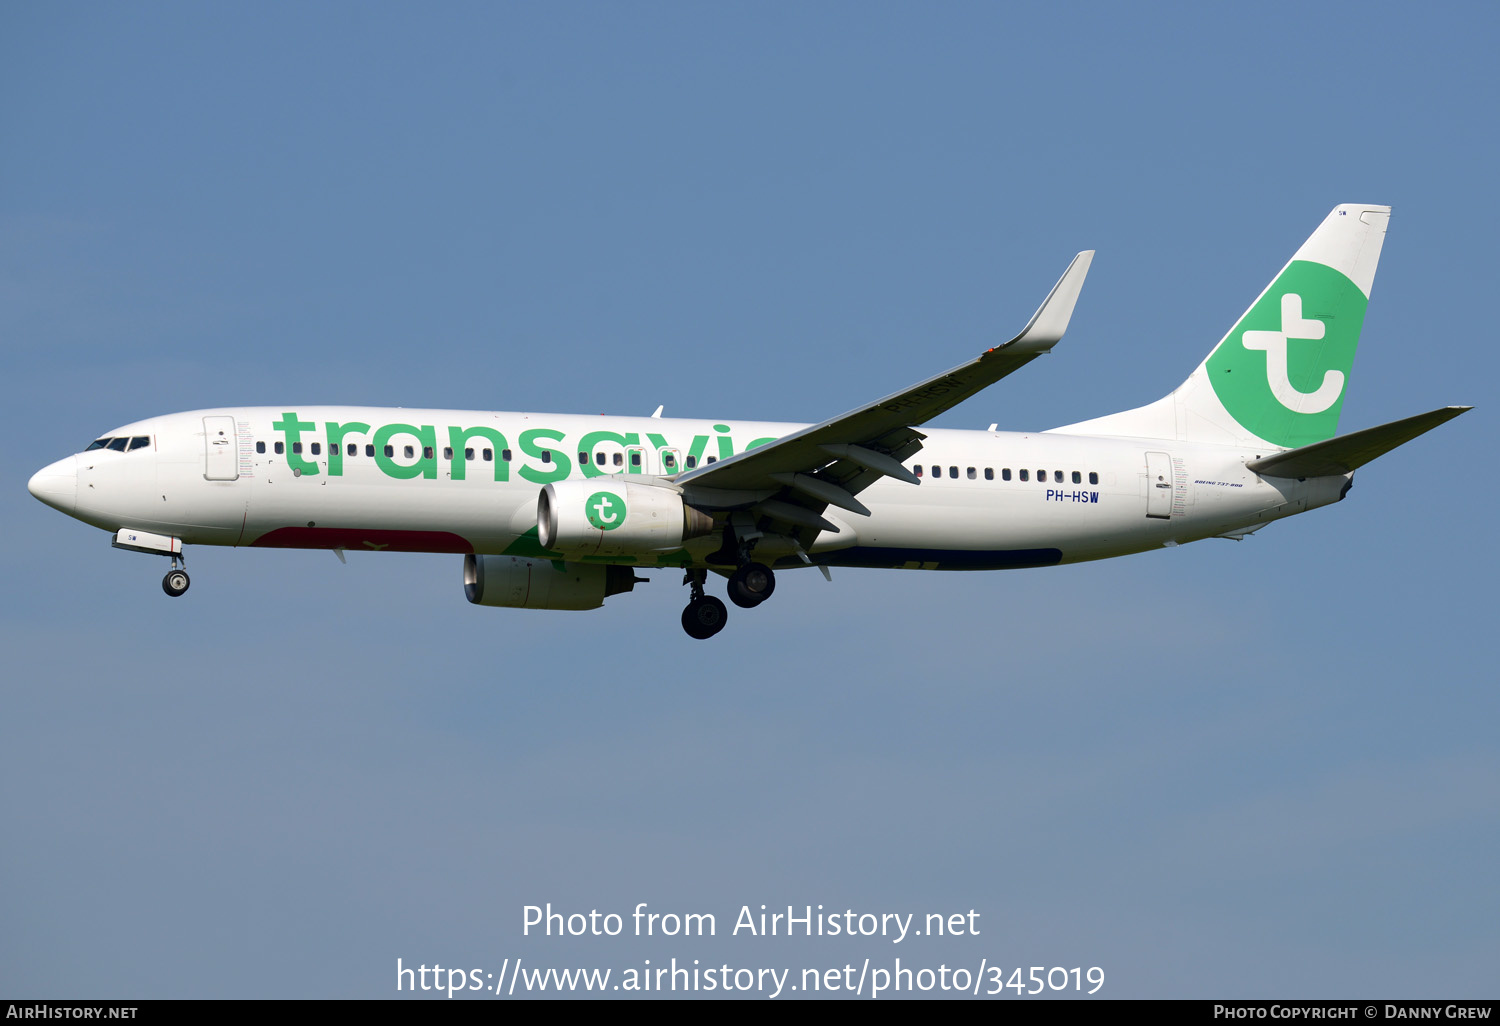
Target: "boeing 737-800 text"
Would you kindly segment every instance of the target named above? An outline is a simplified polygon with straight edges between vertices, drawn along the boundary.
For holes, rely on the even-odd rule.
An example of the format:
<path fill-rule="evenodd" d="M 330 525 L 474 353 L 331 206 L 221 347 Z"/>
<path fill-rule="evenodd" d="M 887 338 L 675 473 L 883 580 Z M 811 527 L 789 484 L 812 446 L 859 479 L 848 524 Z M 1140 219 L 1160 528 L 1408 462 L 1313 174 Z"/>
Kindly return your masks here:
<path fill-rule="evenodd" d="M 491 606 L 585 610 L 634 587 L 637 569 L 680 568 L 692 593 L 681 622 L 692 638 L 710 638 L 726 623 L 726 605 L 704 591 L 709 570 L 724 576 L 732 602 L 750 608 L 772 596 L 778 570 L 805 566 L 975 570 L 1046 566 L 1109 557 L 1212 537 L 1241 538 L 1269 522 L 1343 499 L 1359 466 L 1468 409 L 1449 407 L 1343 436 L 1334 437 L 1390 211 L 1387 207 L 1353 204 L 1336 207 L 1182 386 L 1148 406 L 1038 433 L 921 429 L 923 424 L 1052 349 L 1064 334 L 1093 255 L 1080 252 L 1021 334 L 957 368 L 818 424 L 707 421 L 470 411 L 301 406 L 213 409 L 155 417 L 120 427 L 32 476 L 28 489 L 42 502 L 112 534 L 115 547 L 171 557 L 162 588 L 175 597 L 189 588 L 182 549 L 189 544 L 333 549 L 462 553 L 468 601 Z"/>

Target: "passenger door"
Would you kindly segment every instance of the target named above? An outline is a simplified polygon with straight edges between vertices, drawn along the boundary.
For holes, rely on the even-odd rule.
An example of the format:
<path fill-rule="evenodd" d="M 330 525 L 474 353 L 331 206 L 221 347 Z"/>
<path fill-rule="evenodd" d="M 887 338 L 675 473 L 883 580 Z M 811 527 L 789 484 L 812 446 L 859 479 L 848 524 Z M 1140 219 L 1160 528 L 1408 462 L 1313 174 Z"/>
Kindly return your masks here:
<path fill-rule="evenodd" d="M 233 481 L 239 477 L 238 458 L 238 438 L 235 419 L 230 416 L 207 416 L 203 418 L 205 446 L 205 479 L 211 481 Z"/>

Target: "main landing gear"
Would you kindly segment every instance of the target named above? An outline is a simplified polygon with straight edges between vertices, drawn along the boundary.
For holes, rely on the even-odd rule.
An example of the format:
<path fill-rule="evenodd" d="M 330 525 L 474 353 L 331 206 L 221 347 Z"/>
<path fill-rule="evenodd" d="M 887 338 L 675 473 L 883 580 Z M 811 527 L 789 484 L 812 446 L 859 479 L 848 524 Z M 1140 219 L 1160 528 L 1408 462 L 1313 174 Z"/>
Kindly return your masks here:
<path fill-rule="evenodd" d="M 721 600 L 704 592 L 705 570 L 688 570 L 683 581 L 691 586 L 691 597 L 681 616 L 682 627 L 690 637 L 699 640 L 710 638 L 722 630 L 727 621 L 727 608 Z"/>
<path fill-rule="evenodd" d="M 694 639 L 703 640 L 713 636 L 723 629 L 727 621 L 727 608 L 722 600 L 705 594 L 704 587 L 707 570 L 691 569 L 685 573 L 684 583 L 691 586 L 691 599 L 682 614 L 681 622 L 686 633 Z M 729 577 L 727 590 L 731 601 L 743 608 L 752 608 L 769 598 L 775 588 L 775 576 L 771 568 L 763 564 L 751 562 L 741 566 Z"/>
<path fill-rule="evenodd" d="M 743 608 L 753 608 L 771 596 L 775 588 L 775 574 L 769 567 L 757 562 L 750 562 L 739 567 L 729 578 L 727 590 L 731 601 Z"/>
<path fill-rule="evenodd" d="M 185 569 L 185 559 L 179 564 L 179 557 L 175 556 L 172 559 L 172 567 L 162 579 L 162 586 L 164 593 L 171 597 L 179 597 L 187 591 L 190 585 L 190 579 Z"/>

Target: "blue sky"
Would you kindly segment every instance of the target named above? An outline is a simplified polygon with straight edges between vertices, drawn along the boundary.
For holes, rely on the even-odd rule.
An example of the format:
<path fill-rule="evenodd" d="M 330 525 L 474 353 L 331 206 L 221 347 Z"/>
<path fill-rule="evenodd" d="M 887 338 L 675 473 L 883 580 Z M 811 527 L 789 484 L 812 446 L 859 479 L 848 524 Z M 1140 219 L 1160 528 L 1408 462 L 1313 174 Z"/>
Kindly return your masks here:
<path fill-rule="evenodd" d="M 502 961 L 623 968 L 670 959 L 795 968 L 872 964 L 1103 966 L 1109 997 L 1496 996 L 1500 767 L 1493 657 L 1494 349 L 1481 307 L 1492 290 L 1496 10 L 1490 5 L 920 5 L 54 4 L 0 10 L 0 447 L 5 705 L 0 720 L 0 992 L 15 996 L 393 996 L 396 960 L 494 971 Z M 221 405 L 330 403 L 818 420 L 962 361 L 1018 329 L 1076 250 L 1099 251 L 1067 339 L 1052 355 L 941 418 L 941 426 L 1043 429 L 1155 400 L 1184 378 L 1332 206 L 1354 200 L 1396 208 L 1343 413 L 1345 431 L 1460 402 L 1478 409 L 1361 471 L 1347 501 L 1233 543 L 1214 541 L 1092 565 L 971 576 L 851 571 L 784 575 L 775 600 L 700 645 L 677 627 L 684 591 L 670 573 L 588 615 L 480 609 L 463 602 L 458 557 L 195 549 L 190 596 L 162 597 L 159 564 L 30 499 L 26 477 L 113 426 L 157 413 Z M 726 937 L 740 905 L 887 912 L 981 912 L 980 936 L 907 941 Z M 721 935 L 700 940 L 522 937 L 522 906 L 549 902 L 563 910 L 714 912 Z"/>

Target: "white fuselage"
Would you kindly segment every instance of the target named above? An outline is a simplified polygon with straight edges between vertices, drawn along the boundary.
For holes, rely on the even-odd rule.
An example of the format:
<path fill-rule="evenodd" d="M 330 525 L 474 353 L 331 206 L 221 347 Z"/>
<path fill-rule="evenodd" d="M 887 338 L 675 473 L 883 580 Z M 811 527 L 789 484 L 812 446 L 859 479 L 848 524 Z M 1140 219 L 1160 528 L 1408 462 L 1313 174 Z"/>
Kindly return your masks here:
<path fill-rule="evenodd" d="M 538 493 L 549 482 L 626 475 L 657 482 L 799 430 L 800 424 L 350 407 L 208 409 L 153 418 L 119 428 L 106 437 L 150 438 L 125 452 L 101 447 L 57 462 L 32 479 L 39 498 L 81 520 L 112 531 L 127 528 L 179 539 L 188 544 L 545 555 L 536 538 Z M 918 486 L 885 477 L 859 494 L 870 517 L 830 507 L 823 515 L 841 530 L 821 533 L 807 552 L 814 563 L 918 569 L 993 569 L 1090 560 L 1250 530 L 1265 522 L 1340 500 L 1352 475 L 1298 481 L 1257 476 L 1244 463 L 1269 451 L 1161 440 L 1055 434 L 927 429 L 922 451 L 904 464 L 922 476 Z M 721 541 L 705 536 L 666 551 L 608 560 L 640 566 L 700 566 Z"/>

